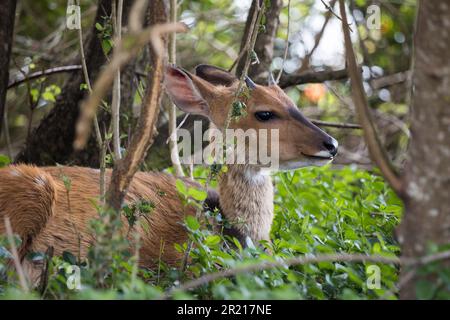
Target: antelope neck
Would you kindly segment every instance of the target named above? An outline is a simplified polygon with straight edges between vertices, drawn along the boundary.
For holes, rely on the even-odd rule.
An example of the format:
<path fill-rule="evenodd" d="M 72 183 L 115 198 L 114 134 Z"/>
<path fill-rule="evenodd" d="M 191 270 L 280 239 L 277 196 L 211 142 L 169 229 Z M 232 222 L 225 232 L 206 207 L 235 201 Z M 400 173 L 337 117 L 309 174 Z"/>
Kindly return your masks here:
<path fill-rule="evenodd" d="M 248 237 L 254 242 L 261 240 L 269 240 L 270 236 L 270 230 L 273 218 L 273 188 L 271 179 L 269 174 L 264 172 L 260 169 L 249 165 L 229 165 L 227 172 L 223 173 L 219 179 L 219 200 L 221 209 L 224 216 L 231 224 L 233 229 L 230 233 L 242 240 Z"/>

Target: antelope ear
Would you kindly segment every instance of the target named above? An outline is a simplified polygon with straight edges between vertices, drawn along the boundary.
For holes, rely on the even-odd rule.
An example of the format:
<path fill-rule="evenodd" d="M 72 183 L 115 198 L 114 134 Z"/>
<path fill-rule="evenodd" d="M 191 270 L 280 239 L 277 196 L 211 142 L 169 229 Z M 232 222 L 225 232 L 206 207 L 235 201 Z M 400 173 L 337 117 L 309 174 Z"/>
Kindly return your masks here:
<path fill-rule="evenodd" d="M 225 70 L 211 65 L 202 64 L 195 67 L 195 74 L 199 77 L 205 80 L 214 85 L 231 86 L 234 82 L 238 80 L 236 76 Z"/>
<path fill-rule="evenodd" d="M 187 72 L 185 72 L 174 66 L 167 66 L 164 81 L 166 91 L 175 105 L 177 105 L 183 112 L 203 115 L 209 117 L 209 108 L 208 104 L 199 91 L 191 79 Z"/>

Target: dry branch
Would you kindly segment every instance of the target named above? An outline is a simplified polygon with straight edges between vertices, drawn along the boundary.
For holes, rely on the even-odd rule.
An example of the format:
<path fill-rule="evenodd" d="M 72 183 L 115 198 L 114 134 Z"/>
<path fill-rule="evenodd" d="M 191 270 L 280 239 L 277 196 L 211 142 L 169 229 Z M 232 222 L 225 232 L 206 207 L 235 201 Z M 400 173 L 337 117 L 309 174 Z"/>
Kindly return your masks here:
<path fill-rule="evenodd" d="M 380 169 L 383 175 L 396 193 L 401 195 L 403 192 L 403 187 L 402 182 L 396 173 L 380 141 L 373 122 L 364 89 L 361 75 L 358 71 L 358 67 L 349 32 L 344 0 L 339 0 L 340 10 L 342 21 L 342 27 L 344 35 L 345 46 L 348 70 L 351 81 L 352 94 L 357 116 L 362 127 L 363 127 L 364 135 L 370 154 L 373 160 Z"/>
<path fill-rule="evenodd" d="M 169 128 L 169 146 L 171 157 L 172 165 L 175 171 L 175 176 L 184 176 L 183 169 L 180 162 L 179 155 L 177 140 L 177 132 L 176 111 L 176 107 L 174 103 L 169 100 L 166 106 L 167 108 Z M 169 39 L 169 63 L 176 64 L 176 33 L 171 33 Z M 170 23 L 177 23 L 177 0 L 170 0 Z"/>
<path fill-rule="evenodd" d="M 163 47 L 161 37 L 162 35 L 173 32 L 185 32 L 187 29 L 184 24 L 159 24 L 143 31 L 136 37 L 138 40 L 133 46 L 133 51 L 136 51 L 136 47 L 141 47 L 150 39 L 155 57 L 155 63 L 153 66 L 153 77 L 148 87 L 147 92 L 141 112 L 136 133 L 133 136 L 125 158 L 119 161 L 117 161 L 112 174 L 111 181 L 107 195 L 107 204 L 115 210 L 119 210 L 126 193 L 128 187 L 134 175 L 143 159 L 152 139 L 155 124 L 158 118 L 159 106 L 164 71 L 163 60 Z"/>
<path fill-rule="evenodd" d="M 40 71 L 35 72 L 30 74 L 25 77 L 23 76 L 19 79 L 14 80 L 9 82 L 8 87 L 6 88 L 10 89 L 19 85 L 25 82 L 43 77 L 54 74 L 63 73 L 67 72 L 78 71 L 82 69 L 82 65 L 70 65 L 66 66 L 56 67 Z"/>
<path fill-rule="evenodd" d="M 10 221 L 9 217 L 5 216 L 4 221 L 7 237 L 9 243 L 14 264 L 19 280 L 20 285 L 23 292 L 28 293 L 29 291 L 28 282 L 19 257 L 13 234 L 13 232 Z"/>
<path fill-rule="evenodd" d="M 116 72 L 113 84 L 112 100 L 111 105 L 111 115 L 112 133 L 113 147 L 115 159 L 121 159 L 120 134 L 120 115 L 121 93 L 121 73 L 119 68 Z M 114 33 L 115 37 L 115 42 L 120 42 L 121 39 L 122 27 L 123 0 L 118 0 L 113 6 Z"/>
<path fill-rule="evenodd" d="M 315 119 L 311 120 L 312 123 L 318 126 L 327 127 L 339 128 L 348 129 L 361 129 L 361 126 L 357 124 L 349 123 L 343 123 L 331 122 L 319 120 L 313 120 Z"/>
<path fill-rule="evenodd" d="M 292 86 L 299 85 L 307 83 L 322 83 L 326 81 L 338 80 L 347 79 L 348 77 L 348 69 L 341 69 L 339 70 L 313 71 L 310 71 L 297 74 L 286 74 L 281 77 L 279 84 L 280 88 L 286 88 Z"/>

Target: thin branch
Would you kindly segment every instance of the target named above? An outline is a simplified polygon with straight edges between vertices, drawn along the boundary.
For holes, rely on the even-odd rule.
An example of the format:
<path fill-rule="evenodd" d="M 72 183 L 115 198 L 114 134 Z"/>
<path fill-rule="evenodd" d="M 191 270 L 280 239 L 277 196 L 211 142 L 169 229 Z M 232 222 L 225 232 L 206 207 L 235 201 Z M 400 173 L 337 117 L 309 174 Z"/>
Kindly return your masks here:
<path fill-rule="evenodd" d="M 313 47 L 305 56 L 301 65 L 300 70 L 301 71 L 308 69 L 310 64 L 310 60 L 315 51 L 318 47 L 323 36 L 326 28 L 332 16 L 332 13 L 328 10 L 325 16 L 325 20 L 320 31 L 315 35 L 315 42 Z M 332 9 L 333 8 L 337 0 L 332 0 L 329 5 Z"/>
<path fill-rule="evenodd" d="M 333 11 L 333 8 L 332 6 L 325 3 L 324 0 L 321 0 L 322 3 L 329 12 L 333 15 L 339 20 L 343 22 L 343 18 L 342 18 Z M 351 32 L 353 32 L 350 26 L 347 22 L 346 20 L 345 24 Z M 333 3 L 333 7 L 334 6 L 335 0 Z"/>
<path fill-rule="evenodd" d="M 376 78 L 371 79 L 371 86 L 375 89 L 379 89 L 387 87 L 401 83 L 408 81 L 411 77 L 411 71 L 407 70 L 407 71 L 400 72 Z"/>
<path fill-rule="evenodd" d="M 338 80 L 347 79 L 348 77 L 348 69 L 341 69 L 339 70 L 312 71 L 298 73 L 300 74 L 286 74 L 281 77 L 279 84 L 280 88 L 287 88 L 287 87 L 299 85 L 307 83 L 322 83 L 326 81 Z"/>
<path fill-rule="evenodd" d="M 344 37 L 347 61 L 348 69 L 351 83 L 353 99 L 357 115 L 360 123 L 363 128 L 364 135 L 369 151 L 374 162 L 380 169 L 383 175 L 396 193 L 400 195 L 403 193 L 403 185 L 402 181 L 395 171 L 380 141 L 373 122 L 364 89 L 361 74 L 358 70 L 356 59 L 351 40 L 349 31 L 347 27 L 347 19 L 344 0 L 339 0 L 340 9 L 342 20 L 342 26 Z"/>
<path fill-rule="evenodd" d="M 286 61 L 289 47 L 289 43 L 290 23 L 290 14 L 291 0 L 289 0 L 287 8 L 288 8 L 288 12 L 287 31 L 287 35 L 285 43 L 285 49 L 284 51 L 282 64 L 278 74 L 276 78 L 276 83 L 278 83 L 283 73 L 285 61 Z"/>
<path fill-rule="evenodd" d="M 245 38 L 245 42 L 237 58 L 233 63 L 228 70 L 230 73 L 234 67 L 238 65 L 241 59 L 246 55 L 246 59 L 245 64 L 249 61 L 250 55 L 254 47 L 254 42 L 252 46 L 252 39 L 255 32 L 255 27 L 259 27 L 259 23 L 257 23 L 259 16 L 260 10 L 261 12 L 260 0 L 254 0 L 251 6 L 255 6 L 249 27 L 248 28 L 248 34 L 244 34 Z M 250 13 L 252 8 L 250 8 L 249 15 Z M 236 71 L 239 73 L 239 70 Z M 256 42 L 256 36 L 255 39 Z M 248 66 L 247 69 L 248 71 Z"/>
<path fill-rule="evenodd" d="M 115 160 L 118 160 L 122 158 L 121 152 L 120 141 L 120 115 L 121 93 L 121 73 L 119 68 L 116 72 L 113 84 L 113 89 L 111 107 L 112 138 L 113 142 L 113 148 L 114 152 Z M 122 22 L 123 0 L 117 0 L 113 5 L 114 32 L 115 34 L 115 43 L 121 42 Z"/>
<path fill-rule="evenodd" d="M 7 237 L 9 243 L 11 248 L 11 252 L 16 271 L 18 276 L 20 285 L 23 292 L 28 293 L 29 291 L 28 282 L 19 257 L 13 234 L 13 232 L 10 221 L 9 217 L 5 216 L 4 217 L 4 221 Z"/>
<path fill-rule="evenodd" d="M 176 176 L 184 176 L 183 169 L 180 162 L 179 155 L 177 140 L 176 105 L 169 101 L 166 105 L 167 108 L 169 128 L 169 147 L 171 156 L 172 166 L 174 167 Z M 176 64 L 176 33 L 171 33 L 169 37 L 169 63 Z M 177 0 L 170 0 L 170 23 L 177 23 Z"/>
<path fill-rule="evenodd" d="M 19 85 L 25 82 L 43 77 L 49 75 L 68 72 L 77 71 L 82 69 L 82 65 L 70 65 L 66 66 L 56 67 L 40 71 L 35 72 L 30 74 L 25 77 L 22 76 L 20 79 L 18 79 L 9 82 L 7 89 L 10 89 Z"/>
<path fill-rule="evenodd" d="M 248 34 L 245 46 L 247 54 L 245 63 L 241 74 L 235 96 L 235 100 L 238 99 L 243 87 L 245 78 L 247 75 L 248 71 L 251 61 L 251 54 L 254 49 L 259 28 L 261 20 L 265 10 L 265 4 L 264 0 L 260 6 L 259 0 L 256 0 L 255 3 L 256 6 L 252 20 L 252 23 L 249 29 L 253 31 Z M 224 129 L 226 130 L 230 124 L 232 111 L 233 108 L 230 107 L 225 123 Z"/>
<path fill-rule="evenodd" d="M 79 21 L 80 28 L 78 28 L 78 33 L 79 47 L 84 78 L 86 82 L 89 92 L 92 93 L 92 88 L 89 76 L 85 55 L 83 41 L 83 37 L 81 25 L 81 21 Z M 94 125 L 96 138 L 98 147 L 101 148 L 102 144 L 102 139 L 100 131 L 97 117 L 96 112 L 93 116 Z M 79 0 L 77 0 L 77 5 L 79 6 L 80 5 Z M 81 19 L 81 17 L 78 18 Z"/>
<path fill-rule="evenodd" d="M 330 127 L 348 129 L 362 129 L 362 127 L 360 125 L 351 123 L 343 123 L 331 122 L 319 120 L 311 120 L 312 123 L 319 126 L 326 127 Z"/>

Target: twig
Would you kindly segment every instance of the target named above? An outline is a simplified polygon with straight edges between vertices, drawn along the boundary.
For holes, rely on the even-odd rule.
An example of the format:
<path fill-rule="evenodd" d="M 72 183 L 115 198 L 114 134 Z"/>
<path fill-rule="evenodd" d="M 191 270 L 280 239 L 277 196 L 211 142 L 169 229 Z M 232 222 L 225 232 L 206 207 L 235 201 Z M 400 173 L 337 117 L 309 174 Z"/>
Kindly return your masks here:
<path fill-rule="evenodd" d="M 44 76 L 68 72 L 77 71 L 82 69 L 82 65 L 70 65 L 66 66 L 56 67 L 40 71 L 35 72 L 28 75 L 19 79 L 12 81 L 9 83 L 7 88 L 10 89 L 19 85 L 25 82 L 32 80 L 37 79 Z"/>
<path fill-rule="evenodd" d="M 311 120 L 312 123 L 319 126 L 328 127 L 340 128 L 347 129 L 362 129 L 362 127 L 360 125 L 351 123 L 343 123 L 331 122 L 319 120 Z"/>
<path fill-rule="evenodd" d="M 289 42 L 290 24 L 290 14 L 291 0 L 289 0 L 288 3 L 288 12 L 287 31 L 287 35 L 285 45 L 285 49 L 284 51 L 282 64 L 278 74 L 276 78 L 276 83 L 278 83 L 283 73 L 285 61 L 286 61 L 289 47 Z"/>
<path fill-rule="evenodd" d="M 48 283 L 49 269 L 51 261 L 53 257 L 54 252 L 54 248 L 51 246 L 49 247 L 48 247 L 45 253 L 45 264 L 40 276 L 40 281 L 39 286 L 38 286 L 41 297 L 43 297 L 47 288 Z"/>
<path fill-rule="evenodd" d="M 411 78 L 411 71 L 407 70 L 407 71 L 400 72 L 376 78 L 371 79 L 371 86 L 375 89 L 379 89 L 387 87 L 401 83 L 407 81 Z"/>
<path fill-rule="evenodd" d="M 236 60 L 233 63 L 228 70 L 230 73 L 233 69 L 239 62 L 243 57 L 243 56 L 247 54 L 246 59 L 246 65 L 250 58 L 250 54 L 254 47 L 254 42 L 252 46 L 252 39 L 253 35 L 259 26 L 259 23 L 257 23 L 257 19 L 258 21 L 260 15 L 259 14 L 261 10 L 260 1 L 261 0 L 254 0 L 255 8 L 255 9 L 253 13 L 249 28 L 248 29 L 248 34 L 243 36 L 246 36 L 245 44 L 244 45 Z M 255 36 L 255 40 L 256 42 L 256 38 Z M 244 74 L 244 72 L 241 73 Z"/>
<path fill-rule="evenodd" d="M 399 195 L 403 193 L 403 185 L 402 181 L 396 173 L 387 155 L 385 150 L 382 146 L 375 128 L 373 122 L 364 89 L 363 87 L 362 78 L 357 66 L 356 59 L 353 49 L 349 31 L 346 27 L 347 23 L 344 0 L 339 0 L 340 10 L 342 18 L 342 25 L 343 29 L 346 53 L 348 69 L 351 83 L 353 99 L 357 115 L 363 129 L 365 140 L 372 158 L 375 163 L 380 169 L 386 179 L 395 192 Z"/>
<path fill-rule="evenodd" d="M 106 168 L 105 159 L 105 155 L 103 151 L 105 141 L 103 141 L 100 130 L 99 124 L 96 113 L 94 113 L 93 118 L 95 134 L 98 149 L 100 153 L 99 158 L 100 165 L 99 186 L 101 197 L 101 202 L 105 198 L 101 196 L 104 194 L 105 186 L 105 166 Z M 92 94 L 92 88 L 87 67 L 87 63 L 86 61 L 83 42 L 83 38 L 81 24 L 80 20 L 80 28 L 78 28 L 79 47 L 81 59 L 81 64 L 84 77 L 89 93 Z M 77 0 L 77 4 L 79 7 L 79 0 Z"/>
<path fill-rule="evenodd" d="M 92 93 L 92 88 L 88 72 L 83 43 L 83 37 L 81 25 L 81 21 L 80 24 L 80 28 L 78 28 L 79 47 L 83 72 L 85 81 L 87 86 L 90 93 Z M 95 130 L 95 134 L 98 147 L 101 148 L 102 144 L 102 139 L 97 118 L 96 113 L 93 116 L 94 126 Z M 77 0 L 77 4 L 79 7 L 79 0 Z"/>
<path fill-rule="evenodd" d="M 302 64 L 300 68 L 300 71 L 307 70 L 305 69 L 309 68 L 310 60 L 315 51 L 318 47 L 322 38 L 326 28 L 332 16 L 332 14 L 329 10 L 325 16 L 325 20 L 320 31 L 316 34 L 315 38 L 315 42 L 313 47 L 305 56 L 303 60 Z M 332 9 L 333 8 L 337 0 L 332 0 L 329 5 Z"/>
<path fill-rule="evenodd" d="M 167 109 L 169 128 L 169 146 L 171 157 L 172 165 L 175 170 L 175 174 L 180 177 L 184 176 L 183 169 L 180 162 L 179 155 L 177 140 L 177 134 L 176 111 L 176 106 L 170 100 L 166 105 Z M 171 33 L 169 37 L 169 63 L 176 64 L 176 33 Z M 170 0 L 170 23 L 177 23 L 177 0 Z"/>
<path fill-rule="evenodd" d="M 321 0 L 322 4 L 325 6 L 328 11 L 338 19 L 343 22 L 343 18 L 342 18 L 334 12 L 332 6 L 329 5 L 324 2 L 324 0 Z M 351 32 L 353 32 L 350 26 L 351 25 L 346 22 L 348 21 L 345 21 L 345 24 Z M 333 6 L 334 4 L 336 2 L 333 2 Z M 341 14 L 342 16 L 342 11 Z"/>
<path fill-rule="evenodd" d="M 11 226 L 9 217 L 5 216 L 4 217 L 4 221 L 7 237 L 11 248 L 11 252 L 13 259 L 14 264 L 18 275 L 20 285 L 23 292 L 28 293 L 29 291 L 28 282 L 21 264 L 14 238 L 13 233 L 12 227 Z"/>
<path fill-rule="evenodd" d="M 251 60 L 251 53 L 254 49 L 258 33 L 259 27 L 265 8 L 265 4 L 264 0 L 260 6 L 259 1 L 260 0 L 256 0 L 255 3 L 256 6 L 252 20 L 252 23 L 249 29 L 251 31 L 248 35 L 243 51 L 247 51 L 246 61 L 240 77 L 238 86 L 235 95 L 234 101 L 238 100 L 241 92 L 247 75 Z M 231 106 L 225 122 L 224 131 L 228 128 L 231 120 L 231 116 L 233 109 Z"/>
<path fill-rule="evenodd" d="M 119 68 L 116 72 L 113 84 L 113 90 L 111 106 L 111 114 L 112 132 L 113 148 L 116 161 L 122 158 L 121 152 L 120 141 L 120 115 L 121 93 L 121 73 Z M 113 5 L 114 32 L 115 34 L 115 43 L 121 42 L 122 18 L 123 0 L 117 0 Z"/>

